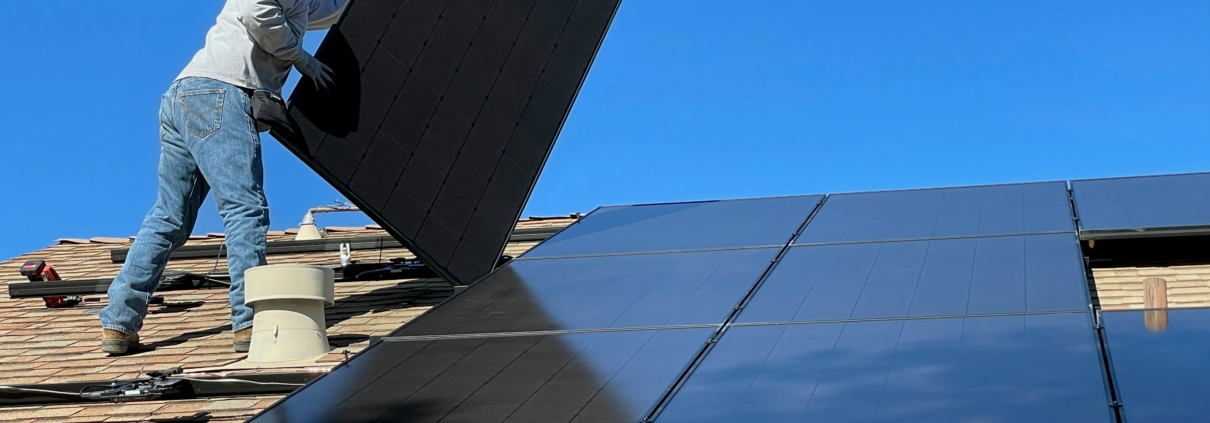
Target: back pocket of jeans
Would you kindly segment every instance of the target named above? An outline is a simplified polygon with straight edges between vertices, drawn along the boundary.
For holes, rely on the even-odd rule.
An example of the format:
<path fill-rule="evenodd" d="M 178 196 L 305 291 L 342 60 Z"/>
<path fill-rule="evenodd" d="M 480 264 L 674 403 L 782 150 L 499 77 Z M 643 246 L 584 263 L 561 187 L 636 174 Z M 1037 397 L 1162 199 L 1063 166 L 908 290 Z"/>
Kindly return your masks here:
<path fill-rule="evenodd" d="M 204 138 L 217 131 L 221 126 L 225 88 L 188 91 L 182 92 L 181 97 L 182 111 L 188 133 L 193 136 Z"/>

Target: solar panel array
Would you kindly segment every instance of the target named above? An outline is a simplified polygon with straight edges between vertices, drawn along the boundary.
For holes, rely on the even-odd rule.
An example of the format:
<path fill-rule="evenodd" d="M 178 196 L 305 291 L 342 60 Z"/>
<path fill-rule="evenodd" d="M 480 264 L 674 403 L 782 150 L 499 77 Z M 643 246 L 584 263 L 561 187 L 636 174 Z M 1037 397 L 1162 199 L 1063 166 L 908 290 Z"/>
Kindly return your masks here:
<path fill-rule="evenodd" d="M 1056 422 L 1111 421 L 1111 411 L 1089 304 L 1080 252 L 1064 182 L 1052 183 L 832 195 L 756 291 L 755 295 L 659 414 L 659 422 L 936 421 L 1027 421 Z"/>
<path fill-rule="evenodd" d="M 525 421 L 788 422 L 811 421 L 1009 421 L 1074 422 L 1150 421 L 1205 421 L 1201 399 L 1210 393 L 1210 381 L 1202 371 L 1210 339 L 1205 310 L 1171 311 L 1171 330 L 1160 335 L 1142 328 L 1142 311 L 1105 313 L 1105 349 L 1091 310 L 1086 275 L 1067 190 L 1062 182 L 1049 183 L 601 208 L 368 349 L 357 358 L 262 413 L 253 421 Z"/>
<path fill-rule="evenodd" d="M 785 325 L 738 326 L 730 330 L 693 373 L 657 421 L 662 422 L 1044 422 L 1110 422 L 1111 417 L 1091 323 L 1086 314 L 1070 313 L 939 319 L 878 320 Z"/>
<path fill-rule="evenodd" d="M 479 422 L 638 422 L 650 416 L 676 383 L 728 321 L 822 200 L 822 196 L 792 197 L 601 208 L 356 356 L 352 361 L 255 417 L 258 422 L 472 421 Z"/>
<path fill-rule="evenodd" d="M 1140 423 L 1165 422 L 1210 422 L 1206 399 L 1210 394 L 1210 335 L 1210 309 L 1182 308 L 1178 305 L 1170 308 L 1103 312 L 1100 317 L 1106 354 L 1111 364 L 1108 369 L 1113 379 L 1117 398 L 1121 405 L 1121 422 Z M 1198 173 L 1071 181 L 1071 188 L 1074 207 L 1079 217 L 1080 235 L 1083 240 L 1106 240 L 1085 252 L 1092 259 L 1128 254 L 1125 260 L 1116 260 L 1117 265 L 1130 266 L 1148 263 L 1178 264 L 1205 263 L 1204 239 L 1210 232 L 1210 173 Z"/>
<path fill-rule="evenodd" d="M 1210 329 L 1207 310 L 1154 310 L 1105 313 L 1098 332 L 1088 296 L 1079 240 L 1210 233 L 1210 173 L 1092 180 L 1061 182 L 602 208 L 490 275 L 548 155 L 621 0 L 355 0 L 316 54 L 335 70 L 335 89 L 318 92 L 305 80 L 292 95 L 290 112 L 296 127 L 274 129 L 277 139 L 445 278 L 457 284 L 480 281 L 254 418 L 258 422 L 472 421 L 481 422 L 629 422 L 967 421 L 1102 422 L 1208 421 Z"/>
<path fill-rule="evenodd" d="M 297 127 L 274 129 L 273 134 L 308 165 L 445 278 L 458 285 L 473 282 L 493 269 L 517 221 L 621 0 L 355 0 L 316 53 L 316 57 L 334 69 L 335 89 L 318 92 L 307 80 L 300 83 L 290 99 L 290 114 Z"/>

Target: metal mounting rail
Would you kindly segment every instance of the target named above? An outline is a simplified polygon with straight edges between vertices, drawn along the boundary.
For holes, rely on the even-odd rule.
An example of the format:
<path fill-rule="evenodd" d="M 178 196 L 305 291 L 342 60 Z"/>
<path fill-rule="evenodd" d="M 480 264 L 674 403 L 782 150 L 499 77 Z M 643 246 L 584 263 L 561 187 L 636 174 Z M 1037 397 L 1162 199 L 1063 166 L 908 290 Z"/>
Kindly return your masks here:
<path fill-rule="evenodd" d="M 342 244 L 349 244 L 351 250 L 367 250 L 404 248 L 403 244 L 389 236 L 380 236 L 376 237 L 329 238 L 317 240 L 296 240 L 276 241 L 267 243 L 266 254 L 270 255 L 279 254 L 325 252 L 339 252 Z M 226 256 L 225 244 L 183 246 L 170 254 L 170 259 L 213 258 Z M 519 228 L 514 230 L 508 242 L 521 242 L 542 241 L 562 229 L 562 225 L 536 228 Z M 111 263 L 124 263 L 129 252 L 129 248 L 111 250 Z"/>
<path fill-rule="evenodd" d="M 394 260 L 389 262 L 375 263 L 354 263 L 341 267 L 334 267 L 336 282 L 438 278 L 437 274 L 421 262 L 413 260 Z M 7 283 L 10 298 L 25 298 L 76 295 L 105 294 L 114 279 L 92 279 L 30 282 L 22 281 L 11 281 Z M 189 273 L 181 273 L 163 277 L 156 291 L 168 291 L 182 289 L 197 289 L 209 286 L 230 284 L 230 277 L 226 274 L 201 275 Z M 501 258 L 501 265 L 512 257 L 506 256 Z"/>

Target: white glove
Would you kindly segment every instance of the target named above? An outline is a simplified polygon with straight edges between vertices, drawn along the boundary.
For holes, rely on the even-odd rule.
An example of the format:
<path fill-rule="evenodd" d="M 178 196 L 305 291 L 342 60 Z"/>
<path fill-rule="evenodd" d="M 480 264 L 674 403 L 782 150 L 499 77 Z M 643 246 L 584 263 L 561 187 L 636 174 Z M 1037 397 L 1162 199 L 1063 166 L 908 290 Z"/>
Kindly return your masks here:
<path fill-rule="evenodd" d="M 302 74 L 311 78 L 317 90 L 321 88 L 326 90 L 334 83 L 331 75 L 333 71 L 326 65 L 322 63 L 307 52 L 303 51 L 303 56 L 292 65 Z"/>

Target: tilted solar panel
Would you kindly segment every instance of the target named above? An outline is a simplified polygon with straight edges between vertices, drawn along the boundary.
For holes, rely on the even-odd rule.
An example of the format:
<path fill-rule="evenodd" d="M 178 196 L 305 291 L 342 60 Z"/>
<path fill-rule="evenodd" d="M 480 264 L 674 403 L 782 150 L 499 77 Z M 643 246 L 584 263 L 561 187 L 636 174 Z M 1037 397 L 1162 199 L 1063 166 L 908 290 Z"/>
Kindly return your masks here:
<path fill-rule="evenodd" d="M 1210 234 L 1210 173 L 1162 175 L 1154 176 L 1072 181 L 1072 190 L 1075 208 L 1078 213 L 1082 239 L 1092 239 L 1144 237 L 1168 234 Z"/>
<path fill-rule="evenodd" d="M 335 89 L 318 92 L 309 81 L 302 81 L 290 99 L 290 114 L 297 128 L 274 130 L 273 135 L 383 227 L 453 284 L 471 283 L 493 269 L 535 183 L 621 0 L 354 0 L 342 20 L 330 32 L 315 56 L 335 70 Z"/>

